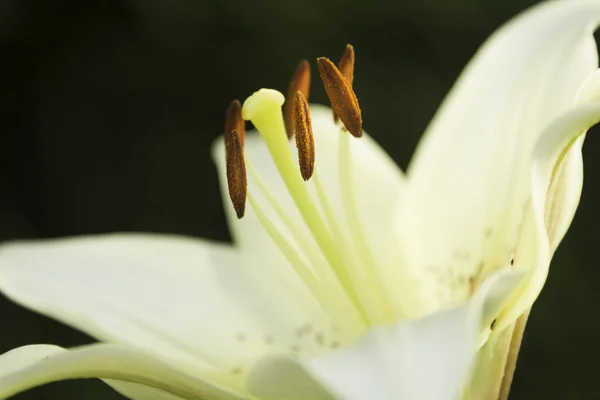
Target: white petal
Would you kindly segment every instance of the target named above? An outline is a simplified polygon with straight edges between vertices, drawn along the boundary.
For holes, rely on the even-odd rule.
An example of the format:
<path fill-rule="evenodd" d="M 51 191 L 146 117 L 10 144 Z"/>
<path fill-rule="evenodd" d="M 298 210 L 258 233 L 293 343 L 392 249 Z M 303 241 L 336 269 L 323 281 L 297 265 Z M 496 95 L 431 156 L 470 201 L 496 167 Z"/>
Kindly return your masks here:
<path fill-rule="evenodd" d="M 145 385 L 165 391 L 184 399 L 195 399 L 210 398 L 227 400 L 244 399 L 244 396 L 209 383 L 183 370 L 172 366 L 165 361 L 133 348 L 119 345 L 98 344 L 70 350 L 65 350 L 55 346 L 43 345 L 27 346 L 15 349 L 0 356 L 0 398 L 6 398 L 33 387 L 61 380 L 88 378 L 96 378 L 115 379 Z"/>
<path fill-rule="evenodd" d="M 583 182 L 583 161 L 581 148 L 583 144 L 583 137 L 581 137 L 573 146 L 565 156 L 561 163 L 557 165 L 551 181 L 547 189 L 546 203 L 545 208 L 545 226 L 551 246 L 551 252 L 555 251 L 571 224 L 580 199 Z"/>
<path fill-rule="evenodd" d="M 423 309 L 413 311 L 418 315 L 461 300 L 470 294 L 472 280 L 481 272 L 508 265 L 516 246 L 520 227 L 530 193 L 529 176 L 534 145 L 544 129 L 556 118 L 571 108 L 581 84 L 597 67 L 597 56 L 592 31 L 600 16 L 600 3 L 596 1 L 555 1 L 539 5 L 512 20 L 492 36 L 467 67 L 430 125 L 409 168 L 408 182 L 398 222 L 399 240 L 407 268 L 416 275 L 417 282 L 411 285 L 417 288 Z"/>
<path fill-rule="evenodd" d="M 262 396 L 267 400 L 282 398 L 290 399 L 311 398 L 308 393 L 319 393 L 320 398 L 328 399 L 326 392 L 318 392 L 314 379 L 318 381 L 338 399 L 351 400 L 377 399 L 382 400 L 412 399 L 429 400 L 458 400 L 479 346 L 479 335 L 482 317 L 506 302 L 522 279 L 522 274 L 500 271 L 484 283 L 469 304 L 434 314 L 420 320 L 408 321 L 385 327 L 376 327 L 356 344 L 324 355 L 297 361 L 281 357 L 273 357 L 258 364 L 248 375 L 248 387 L 251 394 Z M 301 365 L 310 375 L 302 372 Z"/>
<path fill-rule="evenodd" d="M 159 389 L 154 388 L 139 384 L 108 379 L 105 382 L 124 396 L 133 400 L 182 400 L 183 398 Z"/>
<path fill-rule="evenodd" d="M 547 160 L 552 163 L 553 173 L 547 188 L 545 211 L 545 224 L 552 253 L 556 249 L 569 227 L 571 223 L 578 205 L 581 193 L 583 181 L 583 162 L 581 148 L 586 135 L 581 135 L 559 163 L 554 165 L 557 161 L 553 159 Z M 600 70 L 596 70 L 583 85 L 577 97 L 577 104 L 583 104 L 600 100 Z M 544 140 L 543 136 L 539 139 Z"/>
<path fill-rule="evenodd" d="M 472 400 L 485 399 L 497 399 L 499 395 L 505 368 L 508 351 L 513 332 L 513 325 L 502 330 L 498 329 L 491 333 L 487 341 L 479 351 L 471 379 L 467 386 L 464 398 Z"/>
<path fill-rule="evenodd" d="M 281 287 L 244 265 L 237 252 L 229 246 L 176 236 L 122 234 L 0 245 L 0 289 L 12 299 L 30 308 L 80 329 L 101 340 L 125 343 L 195 364 L 202 364 L 230 371 L 241 382 L 240 372 L 257 357 L 273 351 L 290 351 L 291 347 L 302 346 L 305 352 L 317 347 L 313 340 L 298 338 L 295 333 L 300 326 L 311 324 L 312 328 L 328 335 L 330 328 L 328 321 L 311 298 L 293 297 Z"/>
<path fill-rule="evenodd" d="M 361 139 L 353 140 L 351 144 L 356 202 L 367 237 L 376 255 L 385 253 L 381 248 L 389 243 L 393 226 L 392 216 L 400 200 L 404 184 L 404 177 L 402 172 L 380 146 L 366 134 Z M 229 200 L 225 175 L 224 147 L 222 138 L 218 138 L 213 147 L 213 157 L 218 169 L 224 205 L 234 240 L 242 249 L 248 249 L 248 257 L 260 257 L 259 263 L 270 263 L 279 266 L 287 262 L 262 228 L 251 207 L 246 207 L 246 214 L 241 220 L 237 219 Z M 313 104 L 310 109 L 315 139 L 316 170 L 325 186 L 340 220 L 344 221 L 339 179 L 339 140 L 342 134 L 334 123 L 331 108 Z M 289 213 L 303 233 L 308 234 L 306 227 L 273 163 L 268 151 L 261 137 L 254 132 L 246 133 L 245 148 L 245 155 L 262 177 L 275 196 Z M 260 194 L 255 182 L 249 173 L 248 180 L 248 190 L 262 203 L 269 217 L 283 232 L 287 231 L 279 219 Z M 313 195 L 313 199 L 317 199 L 313 177 L 307 184 Z M 292 139 L 289 144 L 295 158 L 297 154 L 295 143 Z M 291 236 L 287 234 L 287 239 L 296 244 Z"/>
<path fill-rule="evenodd" d="M 283 356 L 273 356 L 259 362 L 251 370 L 247 378 L 247 385 L 248 393 L 262 400 L 332 400 L 335 398 L 299 364 L 296 359 Z"/>
<path fill-rule="evenodd" d="M 530 273 L 519 296 L 510 307 L 503 313 L 501 326 L 506 326 L 518 318 L 533 302 L 539 294 L 545 282 L 554 244 L 546 233 L 546 196 L 555 171 L 555 166 L 560 164 L 570 153 L 572 147 L 578 146 L 577 139 L 582 134 L 591 126 L 600 122 L 600 102 L 597 101 L 579 105 L 570 112 L 553 123 L 543 134 L 536 146 L 535 151 L 533 168 L 531 176 L 532 196 L 523 224 L 520 242 L 515 254 L 515 268 L 528 269 Z M 573 215 L 575 209 L 564 211 Z"/>
<path fill-rule="evenodd" d="M 438 400 L 459 398 L 460 390 L 476 351 L 477 341 L 476 336 L 479 323 L 473 317 L 468 307 L 461 307 L 439 313 L 417 321 L 403 323 L 387 328 L 376 328 L 355 346 L 308 362 L 308 367 L 312 373 L 341 398 L 352 400 L 371 398 L 383 400 L 408 399 Z"/>

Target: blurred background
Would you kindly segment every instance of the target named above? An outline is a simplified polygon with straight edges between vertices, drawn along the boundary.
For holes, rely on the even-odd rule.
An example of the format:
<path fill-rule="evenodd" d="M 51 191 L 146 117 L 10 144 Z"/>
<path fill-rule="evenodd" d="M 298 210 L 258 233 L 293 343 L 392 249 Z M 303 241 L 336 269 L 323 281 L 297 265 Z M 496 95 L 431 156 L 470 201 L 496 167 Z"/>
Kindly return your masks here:
<path fill-rule="evenodd" d="M 356 88 L 364 114 L 365 126 L 402 167 L 406 167 L 422 131 L 464 65 L 491 31 L 536 1 L 528 0 L 309 0 L 299 1 L 165 0 L 0 0 L 0 186 L 0 239 L 49 237 L 118 231 L 173 232 L 228 241 L 215 172 L 209 156 L 210 142 L 222 132 L 224 112 L 231 98 L 243 99 L 261 86 L 284 90 L 299 59 L 325 55 L 337 61 L 346 43 L 352 43 L 357 51 Z M 600 201 L 600 139 L 590 133 L 585 146 L 586 181 L 581 204 L 569 234 L 556 254 L 548 283 L 535 306 L 526 333 L 511 399 L 587 399 L 600 397 L 600 319 L 596 316 L 600 303 L 596 207 Z M 0 295 L 0 353 L 30 343 L 50 343 L 69 346 L 91 342 L 91 338 L 11 304 Z M 119 395 L 98 381 L 56 383 L 18 396 L 20 400 L 57 399 L 120 399 Z M 311 101 L 326 103 L 324 92 L 315 80 Z"/>

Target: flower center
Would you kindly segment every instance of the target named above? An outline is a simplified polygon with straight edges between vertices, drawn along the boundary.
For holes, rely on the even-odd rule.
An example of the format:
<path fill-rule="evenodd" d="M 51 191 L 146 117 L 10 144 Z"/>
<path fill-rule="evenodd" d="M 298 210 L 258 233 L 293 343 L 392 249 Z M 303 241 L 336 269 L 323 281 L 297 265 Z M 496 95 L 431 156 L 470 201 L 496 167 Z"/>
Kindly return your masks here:
<path fill-rule="evenodd" d="M 395 319 L 375 266 L 376 260 L 366 241 L 364 228 L 359 216 L 354 195 L 353 166 L 350 142 L 362 136 L 362 119 L 358 101 L 351 85 L 353 76 L 354 56 L 353 48 L 348 46 L 338 68 L 327 58 L 318 58 L 319 71 L 339 126 L 338 174 L 345 221 L 339 219 L 315 162 L 315 147 L 309 108 L 307 102 L 310 77 L 310 66 L 305 60 L 300 64 L 290 84 L 287 100 L 280 92 L 270 89 L 261 89 L 249 97 L 240 109 L 239 102 L 234 101 L 228 110 L 225 135 L 227 164 L 227 174 L 230 196 L 238 217 L 243 217 L 246 198 L 258 219 L 298 275 L 336 325 L 348 332 L 362 332 L 368 326 L 390 322 Z M 294 220 L 243 153 L 244 129 L 243 119 L 251 121 L 262 136 L 280 176 L 309 233 Z M 246 168 L 256 183 L 256 187 L 283 223 L 288 237 L 267 216 L 262 203 L 257 201 L 252 192 L 247 191 Z M 295 136 L 298 153 L 297 161 L 290 148 L 289 139 Z M 314 197 L 307 188 L 314 184 Z M 294 239 L 296 246 L 288 240 L 289 235 Z M 284 116 L 281 109 L 285 102 Z"/>

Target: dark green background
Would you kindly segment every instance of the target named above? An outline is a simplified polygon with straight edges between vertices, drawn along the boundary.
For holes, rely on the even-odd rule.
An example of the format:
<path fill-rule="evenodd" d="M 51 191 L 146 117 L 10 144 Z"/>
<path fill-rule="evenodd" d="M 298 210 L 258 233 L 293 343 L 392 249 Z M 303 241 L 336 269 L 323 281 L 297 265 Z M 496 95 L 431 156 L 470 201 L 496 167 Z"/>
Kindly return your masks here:
<path fill-rule="evenodd" d="M 337 60 L 347 42 L 354 44 L 358 55 L 355 85 L 363 110 L 366 128 L 404 168 L 425 126 L 464 64 L 488 35 L 502 23 L 534 2 L 530 0 L 453 0 L 361 1 L 323 0 L 293 1 L 275 0 L 210 1 L 196 0 L 53 1 L 0 0 L 0 212 L 0 238 L 47 237 L 117 231 L 175 232 L 224 240 L 228 239 L 214 171 L 208 152 L 209 144 L 222 130 L 224 112 L 231 98 L 243 99 L 259 87 L 284 88 L 299 59 L 325 55 Z M 597 311 L 600 304 L 596 206 L 600 198 L 600 140 L 591 133 L 585 147 L 586 181 L 582 202 L 572 228 L 555 257 L 548 282 L 531 317 L 511 399 L 600 399 L 600 325 Z M 68 346 L 89 342 L 89 338 L 48 319 L 34 315 L 0 298 L 0 353 L 19 345 L 42 342 Z M 16 397 L 20 399 L 115 399 L 120 398 L 101 383 L 89 381 L 53 384 Z M 315 79 L 312 101 L 325 102 L 324 92 Z"/>

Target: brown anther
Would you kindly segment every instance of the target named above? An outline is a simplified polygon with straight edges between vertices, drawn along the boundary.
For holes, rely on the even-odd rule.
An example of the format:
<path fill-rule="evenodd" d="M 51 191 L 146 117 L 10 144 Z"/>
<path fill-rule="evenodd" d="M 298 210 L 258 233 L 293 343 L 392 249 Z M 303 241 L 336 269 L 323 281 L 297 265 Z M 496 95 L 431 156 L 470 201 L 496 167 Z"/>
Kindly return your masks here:
<path fill-rule="evenodd" d="M 334 113 L 339 116 L 346 128 L 354 137 L 362 137 L 362 120 L 361 111 L 355 94 L 345 77 L 331 61 L 325 57 L 317 58 L 319 72 L 332 106 Z"/>
<path fill-rule="evenodd" d="M 238 133 L 240 140 L 242 149 L 243 149 L 245 134 L 245 122 L 242 117 L 242 108 L 241 103 L 237 100 L 233 100 L 230 104 L 228 108 L 226 113 L 225 130 L 225 135 L 235 129 Z"/>
<path fill-rule="evenodd" d="M 308 101 L 310 88 L 310 66 L 307 60 L 302 60 L 298 66 L 289 84 L 287 96 L 284 108 L 284 118 L 286 130 L 289 139 L 294 135 L 294 120 L 295 102 L 296 92 L 300 91 Z"/>
<path fill-rule="evenodd" d="M 354 74 L 355 54 L 353 46 L 348 43 L 344 52 L 338 64 L 338 67 L 343 76 L 345 77 L 351 87 L 353 84 Z"/>
<path fill-rule="evenodd" d="M 353 84 L 354 74 L 355 55 L 353 45 L 347 44 L 344 52 L 338 64 L 338 68 L 342 74 L 346 78 L 351 88 Z M 339 118 L 334 111 L 334 120 L 337 124 Z"/>
<path fill-rule="evenodd" d="M 225 132 L 226 168 L 226 172 L 229 195 L 238 218 L 242 218 L 244 214 L 247 194 L 247 178 L 242 146 L 242 140 L 236 128 Z"/>
<path fill-rule="evenodd" d="M 302 92 L 297 90 L 295 97 L 294 106 L 295 104 L 294 117 L 295 139 L 298 152 L 298 157 L 301 174 L 305 181 L 309 180 L 314 172 L 315 156 L 314 136 L 313 136 L 311 119 L 308 104 Z"/>

